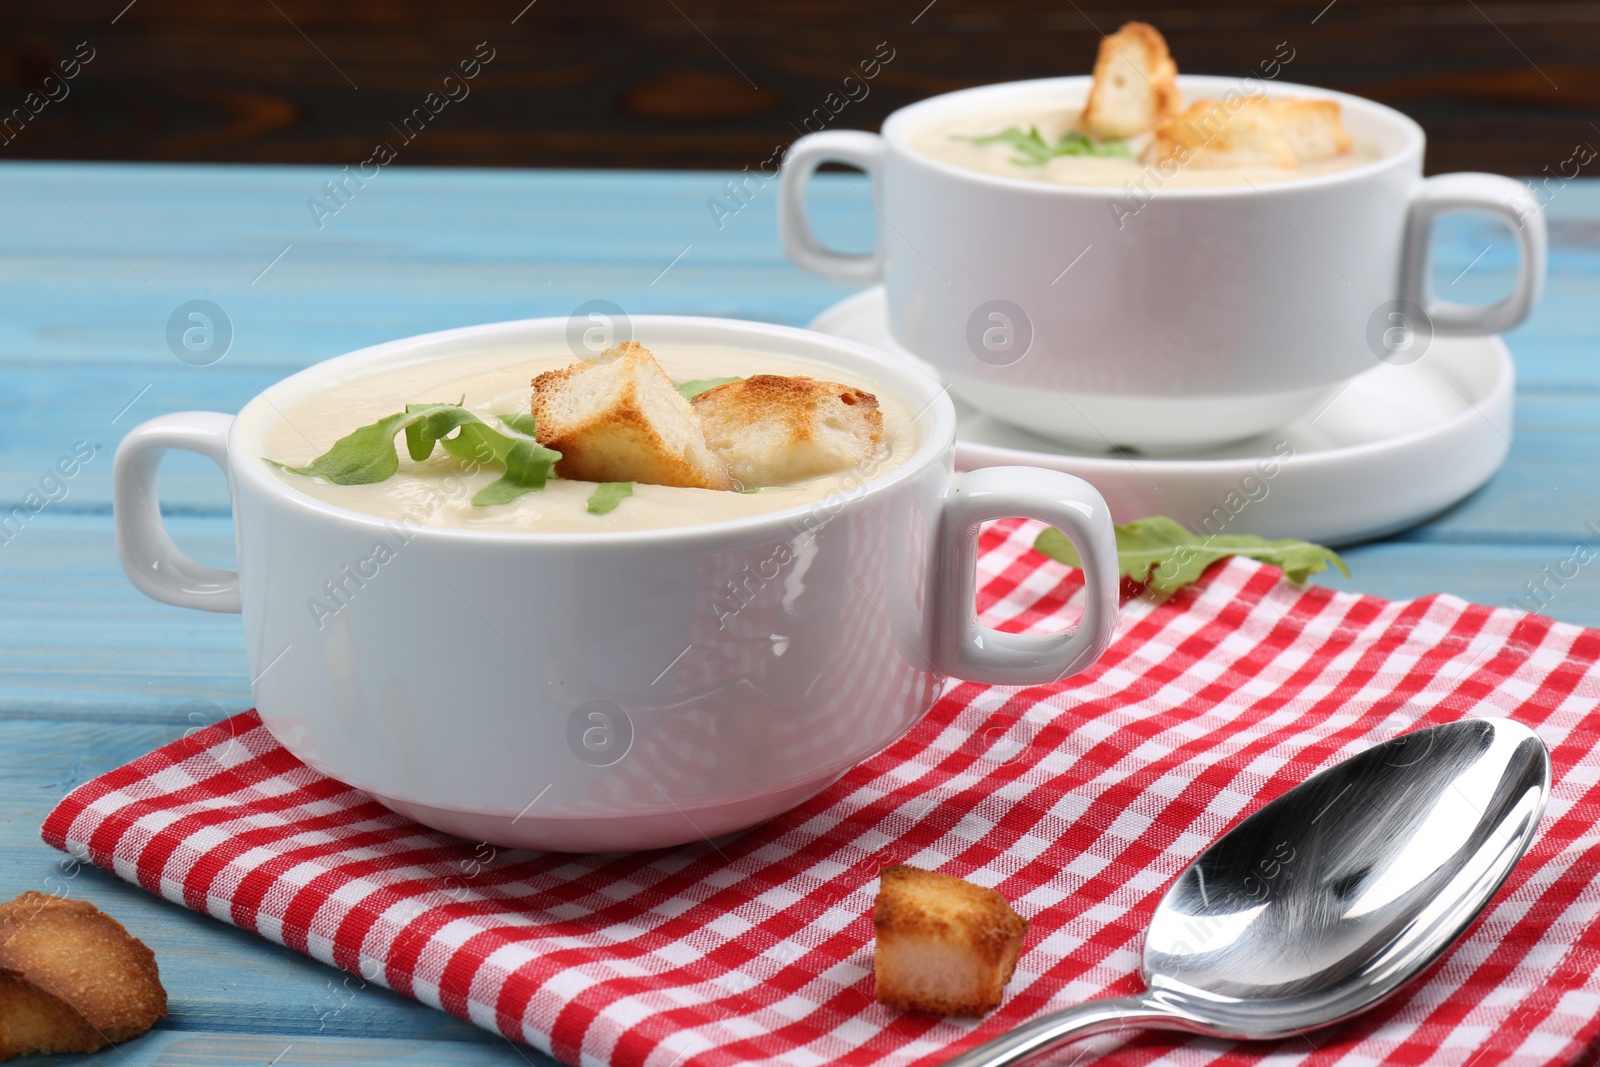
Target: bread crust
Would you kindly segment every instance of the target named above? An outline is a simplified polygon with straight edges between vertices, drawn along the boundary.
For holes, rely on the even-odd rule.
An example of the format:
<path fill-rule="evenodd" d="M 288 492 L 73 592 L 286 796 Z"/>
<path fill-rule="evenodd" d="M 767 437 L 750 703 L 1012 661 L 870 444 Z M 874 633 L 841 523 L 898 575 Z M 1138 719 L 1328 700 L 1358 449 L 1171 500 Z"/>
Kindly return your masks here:
<path fill-rule="evenodd" d="M 899 864 L 883 869 L 873 912 L 875 936 L 874 966 L 877 1001 L 899 1009 L 949 1015 L 981 1015 L 999 1004 L 1015 968 L 1028 924 L 997 891 L 952 876 Z M 917 963 L 933 956 L 964 963 L 965 977 L 955 975 L 952 968 L 939 975 L 923 974 Z"/>
<path fill-rule="evenodd" d="M 708 445 L 726 465 L 731 478 L 745 488 L 791 483 L 870 462 L 883 442 L 883 416 L 876 395 L 852 386 L 805 377 L 760 374 L 703 391 L 691 403 L 703 426 Z"/>
<path fill-rule="evenodd" d="M 1199 100 L 1158 128 L 1146 152 L 1144 161 L 1158 165 L 1206 168 L 1253 165 L 1292 168 L 1340 155 L 1350 150 L 1353 141 L 1342 123 L 1340 104 L 1331 100 L 1250 97 L 1236 100 Z"/>
<path fill-rule="evenodd" d="M 563 389 L 604 365 L 581 363 L 543 373 L 532 379 L 532 410 L 539 442 L 563 454 L 553 469 L 561 478 L 599 482 L 628 481 L 681 487 L 726 490 L 732 485 L 724 469 L 709 463 L 696 463 L 668 442 L 647 412 L 639 392 L 641 376 L 660 376 L 656 388 L 671 392 L 675 404 L 683 401 L 649 352 L 637 342 L 628 341 L 605 352 L 606 363 L 627 360 L 630 376 L 613 405 L 577 423 L 562 418 L 557 410 Z M 709 460 L 699 425 L 691 417 L 684 431 L 701 442 L 701 450 Z"/>
<path fill-rule="evenodd" d="M 1152 25 L 1131 20 L 1100 42 L 1090 91 L 1078 124 L 1081 131 L 1097 138 L 1125 138 L 1147 132 L 1163 122 L 1179 109 L 1181 98 L 1176 82 L 1177 68 L 1164 37 Z M 1119 83 L 1119 68 L 1133 66 L 1144 84 L 1130 86 Z M 1141 103 L 1129 104 L 1142 96 L 1147 98 Z"/>
<path fill-rule="evenodd" d="M 107 1045 L 141 1035 L 167 1012 L 167 998 L 153 953 L 118 922 L 90 904 L 29 891 L 0 907 L 0 1060 L 32 1052 L 93 1052 Z"/>

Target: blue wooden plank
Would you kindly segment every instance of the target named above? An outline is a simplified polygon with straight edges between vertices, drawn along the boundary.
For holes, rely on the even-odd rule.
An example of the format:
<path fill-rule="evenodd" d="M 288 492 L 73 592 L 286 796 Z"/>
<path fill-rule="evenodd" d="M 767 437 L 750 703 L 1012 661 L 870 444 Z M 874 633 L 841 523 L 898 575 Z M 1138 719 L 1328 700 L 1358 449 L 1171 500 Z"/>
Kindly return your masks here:
<path fill-rule="evenodd" d="M 378 1033 L 357 1037 L 291 1034 L 250 1034 L 176 1031 L 161 1027 L 134 1041 L 103 1052 L 88 1061 L 76 1056 L 53 1056 L 29 1058 L 28 1067 L 64 1067 L 88 1062 L 126 1067 L 343 1067 L 349 1065 L 416 1067 L 545 1067 L 556 1062 L 530 1049 L 519 1049 L 507 1043 L 499 1047 L 431 1040 L 397 1039 Z"/>
<path fill-rule="evenodd" d="M 190 700 L 208 700 L 225 710 L 243 710 L 250 701 L 239 616 L 202 613 L 158 604 L 133 590 L 116 561 L 113 536 L 106 516 L 59 516 L 42 512 L 0 552 L 0 588 L 4 588 L 7 610 L 0 619 L 0 711 L 76 713 L 110 705 L 162 720 Z M 232 553 L 232 530 L 227 519 L 174 520 L 171 527 L 176 540 L 201 558 L 224 565 Z"/>
<path fill-rule="evenodd" d="M 1531 611 L 1583 626 L 1600 627 L 1600 531 L 1560 542 L 1488 546 L 1469 543 L 1430 543 L 1423 541 L 1387 541 L 1358 546 L 1340 551 L 1353 573 L 1348 580 L 1336 574 L 1318 575 L 1317 584 L 1401 600 L 1443 591 L 1485 605 Z M 1581 565 L 1573 557 L 1578 544 L 1585 547 L 1592 561 Z"/>
<path fill-rule="evenodd" d="M 719 313 L 799 323 L 848 290 L 787 266 L 776 243 L 775 191 L 769 186 L 719 229 L 705 207 L 726 176 L 414 171 L 384 175 L 318 231 L 303 206 L 327 173 L 317 168 L 148 167 L 15 164 L 0 168 L 0 200 L 22 224 L 0 236 L 0 275 L 8 282 L 0 299 L 0 351 L 8 356 L 100 363 L 165 359 L 165 319 L 181 301 L 203 296 L 222 305 L 237 327 L 232 362 L 290 367 L 376 341 L 446 326 L 534 314 L 565 314 L 586 298 L 605 297 L 632 311 Z M 1471 265 L 1451 294 L 1484 297 L 1505 287 L 1510 264 L 1503 241 L 1472 266 L 1484 246 L 1484 223 L 1451 219 L 1443 226 L 1436 272 L 1443 288 Z M 814 192 L 819 229 L 845 246 L 862 246 L 874 225 L 859 179 L 825 175 Z M 1582 241 L 1556 246 L 1553 282 L 1594 278 L 1597 257 Z M 1591 361 L 1563 358 L 1564 370 L 1593 381 Z"/>
<path fill-rule="evenodd" d="M 0 167 L 0 200 L 12 218 L 33 220 L 1 236 L 0 352 L 99 363 L 168 358 L 163 334 L 168 315 L 182 301 L 203 296 L 223 306 L 237 327 L 232 362 L 295 366 L 392 337 L 475 322 L 569 312 L 586 299 L 608 298 L 635 312 L 663 311 L 731 314 L 798 323 L 849 289 L 790 269 L 777 249 L 771 188 L 719 230 L 705 208 L 723 176 L 695 174 L 624 178 L 613 174 L 404 171 L 385 175 L 319 232 L 303 206 L 327 174 L 318 169 L 18 165 Z M 871 233 L 872 213 L 842 181 L 828 181 L 817 190 L 822 212 L 847 244 Z M 285 247 L 291 248 L 264 276 L 257 277 Z"/>

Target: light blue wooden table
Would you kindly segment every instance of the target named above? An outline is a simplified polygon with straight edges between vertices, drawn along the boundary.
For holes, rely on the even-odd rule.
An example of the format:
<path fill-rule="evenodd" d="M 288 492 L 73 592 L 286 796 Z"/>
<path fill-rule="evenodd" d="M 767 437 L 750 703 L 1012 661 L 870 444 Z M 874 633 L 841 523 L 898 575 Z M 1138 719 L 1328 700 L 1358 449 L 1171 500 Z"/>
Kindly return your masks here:
<path fill-rule="evenodd" d="M 542 1056 L 315 963 L 216 921 L 192 914 L 96 870 L 63 871 L 37 831 L 46 811 L 70 788 L 183 733 L 193 712 L 216 716 L 250 707 L 239 619 L 165 607 L 138 594 L 118 570 L 111 531 L 110 457 L 123 432 L 150 415 L 187 408 L 235 412 L 262 387 L 307 364 L 368 344 L 430 330 L 521 317 L 568 314 L 588 299 L 608 299 L 628 311 L 724 315 L 801 325 L 850 290 L 789 267 L 778 248 L 771 184 L 719 229 L 706 201 L 724 195 L 725 174 L 385 170 L 319 228 L 307 204 L 336 173 L 332 168 L 8 164 L 0 172 L 0 515 L 35 491 L 53 499 L 0 546 L 0 900 L 27 889 L 60 888 L 109 910 L 155 949 L 171 999 L 171 1014 L 154 1033 L 95 1059 L 116 1064 L 549 1064 Z M 1600 183 L 1569 182 L 1551 195 L 1552 253 L 1548 294 L 1536 317 L 1509 337 L 1520 374 L 1515 449 L 1490 486 L 1439 520 L 1389 540 L 1348 550 L 1352 588 L 1396 599 L 1439 590 L 1502 605 L 1584 541 L 1600 545 L 1600 322 Z M 233 537 L 223 478 L 203 459 L 172 456 L 162 474 L 174 537 L 196 557 L 228 566 Z M 1439 285 L 1459 299 L 1486 299 L 1510 286 L 1510 240 L 1484 222 L 1462 218 L 1444 226 L 1435 267 Z M 234 330 L 227 356 L 204 367 L 180 361 L 167 343 L 167 321 L 179 304 L 203 298 L 223 308 Z M 861 248 L 871 238 L 871 211 L 841 179 L 826 178 L 814 192 L 825 240 Z M 1548 613 L 1573 622 L 1600 626 L 1600 564 L 1592 564 L 1556 592 Z M 64 483 L 42 479 L 75 446 L 95 453 Z"/>

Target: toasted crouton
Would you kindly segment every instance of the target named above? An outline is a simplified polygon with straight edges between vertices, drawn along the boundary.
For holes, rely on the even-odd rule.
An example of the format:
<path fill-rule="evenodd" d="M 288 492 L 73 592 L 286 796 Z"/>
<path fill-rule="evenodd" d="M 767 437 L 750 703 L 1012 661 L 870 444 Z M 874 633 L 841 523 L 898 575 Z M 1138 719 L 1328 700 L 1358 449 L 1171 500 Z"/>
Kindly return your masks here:
<path fill-rule="evenodd" d="M 1176 83 L 1177 68 L 1164 38 L 1153 26 L 1140 22 L 1129 22 L 1100 42 L 1091 88 L 1078 128 L 1096 138 L 1125 138 L 1150 131 L 1179 109 L 1180 98 Z"/>
<path fill-rule="evenodd" d="M 872 916 L 875 930 L 874 969 L 877 1001 L 892 1007 L 948 1015 L 980 1015 L 998 1005 L 1020 955 L 1027 924 L 996 891 L 947 875 L 898 864 L 883 869 Z"/>
<path fill-rule="evenodd" d="M 1152 163 L 1175 162 L 1184 166 L 1201 168 L 1250 165 L 1294 167 L 1299 164 L 1292 147 L 1282 133 L 1278 115 L 1268 99 L 1257 97 L 1230 101 L 1200 100 L 1158 128 L 1146 153 Z"/>
<path fill-rule="evenodd" d="M 1343 126 L 1339 103 L 1329 100 L 1301 100 L 1253 97 L 1230 101 L 1200 100 L 1158 128 L 1146 154 L 1146 161 L 1203 168 L 1258 165 L 1290 168 L 1340 155 L 1351 148 L 1351 138 Z"/>
<path fill-rule="evenodd" d="M 853 387 L 806 377 L 759 375 L 706 390 L 693 398 L 693 408 L 701 421 L 709 447 L 725 465 L 731 478 L 743 488 L 782 485 L 863 464 L 875 456 L 883 437 L 882 416 L 875 395 Z"/>
<path fill-rule="evenodd" d="M 1334 100 L 1300 100 L 1276 99 L 1271 102 L 1280 119 L 1282 135 L 1290 146 L 1300 164 L 1332 158 L 1350 151 L 1353 141 L 1342 121 L 1341 106 Z"/>
<path fill-rule="evenodd" d="M 633 482 L 720 490 L 731 488 L 724 465 L 711 453 L 694 412 L 647 349 L 632 340 L 606 351 L 598 361 L 580 363 L 538 375 L 532 382 L 532 408 L 539 442 L 563 453 L 554 470 L 563 478 L 602 482 Z"/>
<path fill-rule="evenodd" d="M 0 1060 L 30 1053 L 92 1053 L 111 1043 L 123 1041 L 144 1033 L 166 1013 L 167 1001 L 153 953 L 112 918 L 85 901 L 68 900 L 29 891 L 0 907 Z"/>

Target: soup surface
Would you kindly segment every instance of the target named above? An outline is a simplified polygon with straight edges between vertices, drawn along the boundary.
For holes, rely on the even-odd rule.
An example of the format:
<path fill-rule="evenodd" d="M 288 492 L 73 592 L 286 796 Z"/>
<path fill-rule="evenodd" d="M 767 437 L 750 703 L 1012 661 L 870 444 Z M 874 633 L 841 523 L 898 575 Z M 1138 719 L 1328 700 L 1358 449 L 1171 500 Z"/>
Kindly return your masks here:
<path fill-rule="evenodd" d="M 1192 166 L 1161 169 L 1140 162 L 1138 158 L 1150 140 L 1148 133 L 1127 140 L 1128 156 L 1060 155 L 1040 165 L 1018 164 L 1018 150 L 1006 143 L 974 143 L 970 138 L 991 136 L 1012 126 L 1024 131 L 1035 126 L 1046 143 L 1055 144 L 1063 134 L 1074 132 L 1083 104 L 1082 98 L 1027 107 L 987 108 L 943 116 L 911 132 L 908 139 L 912 148 L 923 155 L 966 169 L 1012 178 L 1043 183 L 1121 189 L 1127 184 L 1149 189 L 1172 188 L 1202 188 L 1271 183 L 1346 170 L 1375 161 L 1381 153 L 1357 142 L 1351 151 L 1330 159 L 1293 167 L 1259 166 L 1204 167 Z"/>
<path fill-rule="evenodd" d="M 471 471 L 438 448 L 428 460 L 414 462 L 406 453 L 403 435 L 398 435 L 399 472 L 383 482 L 348 486 L 274 469 L 277 476 L 300 492 L 337 506 L 383 518 L 430 526 L 501 531 L 583 532 L 670 528 L 735 519 L 858 493 L 862 483 L 898 467 L 917 450 L 916 413 L 876 384 L 837 368 L 790 357 L 711 346 L 652 345 L 642 338 L 674 382 L 762 374 L 811 377 L 863 388 L 878 397 L 885 437 L 875 462 L 794 484 L 747 493 L 641 484 L 611 512 L 595 516 L 585 509 L 596 483 L 551 478 L 542 491 L 528 493 L 505 505 L 472 505 L 472 494 L 502 476 L 499 467 Z M 495 415 L 528 413 L 531 377 L 575 362 L 570 350 L 554 348 L 513 353 L 502 349 L 407 364 L 332 382 L 310 395 L 281 400 L 268 393 L 277 414 L 268 414 L 259 436 L 263 458 L 302 467 L 352 430 L 403 410 L 408 403 L 459 403 L 495 427 L 504 428 Z"/>

